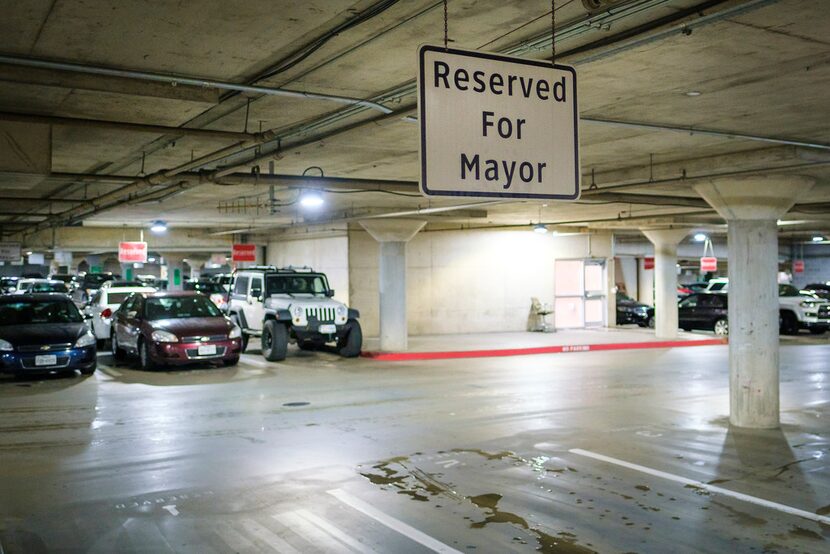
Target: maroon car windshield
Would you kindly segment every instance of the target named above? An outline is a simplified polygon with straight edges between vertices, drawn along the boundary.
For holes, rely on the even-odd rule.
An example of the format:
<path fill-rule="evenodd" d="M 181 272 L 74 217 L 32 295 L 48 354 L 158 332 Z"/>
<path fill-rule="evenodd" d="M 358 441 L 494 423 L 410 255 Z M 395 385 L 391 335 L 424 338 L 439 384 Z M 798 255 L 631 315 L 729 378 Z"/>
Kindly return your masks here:
<path fill-rule="evenodd" d="M 177 319 L 203 317 L 220 317 L 223 315 L 213 302 L 202 296 L 188 296 L 184 297 L 166 297 L 148 298 L 146 302 L 145 312 L 147 320 Z"/>

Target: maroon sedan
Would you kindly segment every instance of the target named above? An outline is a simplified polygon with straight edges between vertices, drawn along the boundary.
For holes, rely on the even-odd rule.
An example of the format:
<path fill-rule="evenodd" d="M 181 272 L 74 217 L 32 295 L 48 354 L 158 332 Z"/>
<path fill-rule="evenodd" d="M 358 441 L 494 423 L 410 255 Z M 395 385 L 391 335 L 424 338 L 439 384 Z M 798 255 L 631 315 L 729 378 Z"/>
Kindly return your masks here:
<path fill-rule="evenodd" d="M 220 361 L 229 366 L 237 364 L 241 351 L 241 330 L 225 317 L 211 300 L 198 292 L 158 292 L 154 293 L 134 293 L 124 301 L 112 317 L 111 346 L 114 357 L 119 360 L 130 354 L 140 357 L 142 369 L 149 370 L 161 365 L 181 365 L 200 362 Z"/>

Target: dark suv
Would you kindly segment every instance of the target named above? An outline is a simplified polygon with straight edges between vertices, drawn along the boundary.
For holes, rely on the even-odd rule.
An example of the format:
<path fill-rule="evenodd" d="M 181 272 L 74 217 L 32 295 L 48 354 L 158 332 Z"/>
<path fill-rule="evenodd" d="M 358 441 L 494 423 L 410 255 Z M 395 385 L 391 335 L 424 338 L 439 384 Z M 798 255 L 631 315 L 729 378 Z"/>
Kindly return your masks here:
<path fill-rule="evenodd" d="M 728 296 L 724 293 L 695 293 L 681 300 L 678 307 L 679 327 L 687 331 L 695 329 L 713 330 L 717 336 L 728 336 Z"/>

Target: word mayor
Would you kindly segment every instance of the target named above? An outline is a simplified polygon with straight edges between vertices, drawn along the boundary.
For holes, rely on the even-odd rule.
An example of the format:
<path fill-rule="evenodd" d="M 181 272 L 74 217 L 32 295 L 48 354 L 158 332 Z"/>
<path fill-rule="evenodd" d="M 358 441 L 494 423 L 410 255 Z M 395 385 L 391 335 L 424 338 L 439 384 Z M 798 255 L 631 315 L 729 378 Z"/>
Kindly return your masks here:
<path fill-rule="evenodd" d="M 512 97 L 562 103 L 566 102 L 566 79 L 563 75 L 559 81 L 552 81 L 508 74 L 471 71 L 461 68 L 451 69 L 448 63 L 441 61 L 434 61 L 434 87 L 450 89 L 481 94 L 486 93 L 498 96 L 505 95 Z M 472 179 L 478 181 L 498 182 L 505 190 L 509 189 L 517 179 L 524 183 L 542 183 L 547 162 L 533 161 L 484 159 L 477 153 L 461 152 L 460 157 L 460 175 L 462 180 Z M 521 141 L 529 123 L 526 119 L 505 117 L 492 111 L 483 110 L 481 114 L 481 132 L 483 137 L 499 140 Z"/>

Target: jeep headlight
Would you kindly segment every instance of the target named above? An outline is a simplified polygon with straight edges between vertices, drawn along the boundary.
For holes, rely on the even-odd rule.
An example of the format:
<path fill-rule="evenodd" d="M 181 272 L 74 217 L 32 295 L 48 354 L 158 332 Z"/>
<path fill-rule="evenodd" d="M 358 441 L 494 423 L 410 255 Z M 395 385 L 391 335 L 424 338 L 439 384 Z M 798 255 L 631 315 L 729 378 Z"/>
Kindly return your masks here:
<path fill-rule="evenodd" d="M 342 318 L 347 316 L 348 310 L 345 305 L 339 305 L 336 309 L 336 315 Z"/>
<path fill-rule="evenodd" d="M 88 331 L 78 339 L 75 344 L 75 347 L 86 347 L 94 345 L 96 343 L 96 339 L 94 335 L 89 331 Z"/>
<path fill-rule="evenodd" d="M 303 315 L 304 309 L 300 306 L 293 306 L 291 310 L 292 316 L 295 318 L 299 318 Z"/>
<path fill-rule="evenodd" d="M 171 343 L 179 341 L 178 337 L 174 334 L 167 331 L 160 330 L 156 330 L 152 332 L 151 337 L 153 341 L 163 343 Z"/>
<path fill-rule="evenodd" d="M 231 339 L 237 339 L 242 337 L 242 331 L 240 327 L 236 326 L 234 326 L 232 330 L 229 333 L 228 338 Z"/>

